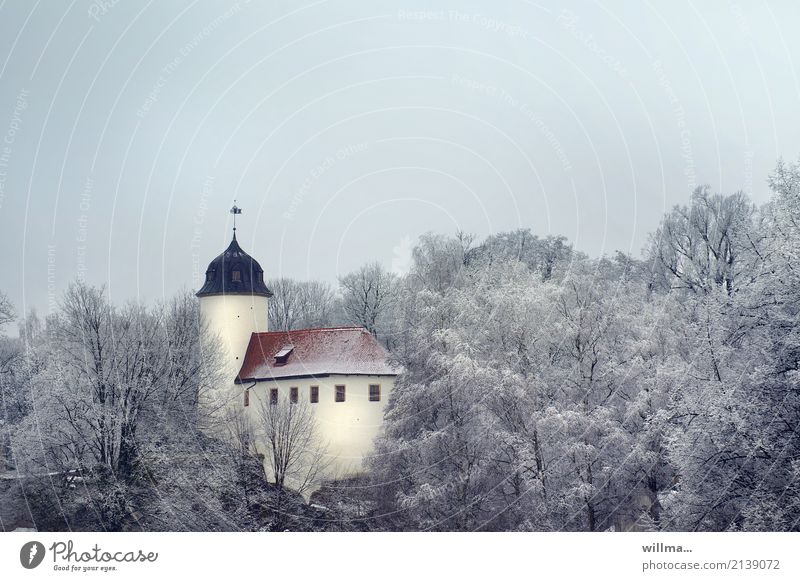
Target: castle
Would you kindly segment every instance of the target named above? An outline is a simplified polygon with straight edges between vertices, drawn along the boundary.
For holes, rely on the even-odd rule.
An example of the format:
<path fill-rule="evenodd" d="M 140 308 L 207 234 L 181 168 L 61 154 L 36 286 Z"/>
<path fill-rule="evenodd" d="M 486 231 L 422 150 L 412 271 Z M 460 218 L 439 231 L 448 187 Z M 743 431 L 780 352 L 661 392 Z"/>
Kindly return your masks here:
<path fill-rule="evenodd" d="M 241 411 L 257 425 L 262 405 L 307 404 L 313 412 L 318 439 L 326 446 L 325 478 L 340 478 L 356 474 L 363 469 L 363 460 L 370 451 L 382 425 L 384 411 L 398 372 L 388 362 L 386 349 L 363 327 L 346 327 L 272 331 L 268 330 L 268 302 L 273 293 L 266 287 L 262 266 L 239 246 L 234 225 L 233 238 L 227 249 L 210 263 L 206 271 L 204 284 L 196 294 L 199 299 L 201 315 L 221 342 L 226 386 L 232 407 Z M 267 450 L 266 442 L 259 440 L 256 430 L 256 448 L 263 452 Z M 267 461 L 264 469 L 271 474 Z M 240 211 L 234 206 L 234 215 Z"/>

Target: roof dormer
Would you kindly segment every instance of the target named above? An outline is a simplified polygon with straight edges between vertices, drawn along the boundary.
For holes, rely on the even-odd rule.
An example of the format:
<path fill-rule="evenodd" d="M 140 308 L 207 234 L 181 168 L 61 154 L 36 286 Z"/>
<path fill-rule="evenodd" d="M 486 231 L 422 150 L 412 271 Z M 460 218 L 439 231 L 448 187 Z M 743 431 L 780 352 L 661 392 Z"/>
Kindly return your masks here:
<path fill-rule="evenodd" d="M 275 366 L 281 366 L 286 364 L 290 355 L 294 349 L 294 345 L 289 344 L 284 346 L 274 355 L 274 362 Z"/>

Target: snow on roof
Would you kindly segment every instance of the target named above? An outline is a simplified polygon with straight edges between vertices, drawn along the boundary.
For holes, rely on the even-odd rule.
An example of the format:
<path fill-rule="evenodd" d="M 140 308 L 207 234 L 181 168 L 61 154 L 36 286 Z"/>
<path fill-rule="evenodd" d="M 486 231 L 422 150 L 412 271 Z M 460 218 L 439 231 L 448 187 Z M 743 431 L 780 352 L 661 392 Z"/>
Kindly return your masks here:
<path fill-rule="evenodd" d="M 397 375 L 398 371 L 387 362 L 388 351 L 363 327 L 341 327 L 322 329 L 309 329 L 260 333 L 252 334 L 237 381 L 247 381 L 305 376 L 344 375 Z M 283 354 L 288 346 L 292 346 L 292 351 L 276 360 L 279 354 Z M 285 363 L 280 363 L 285 355 Z"/>

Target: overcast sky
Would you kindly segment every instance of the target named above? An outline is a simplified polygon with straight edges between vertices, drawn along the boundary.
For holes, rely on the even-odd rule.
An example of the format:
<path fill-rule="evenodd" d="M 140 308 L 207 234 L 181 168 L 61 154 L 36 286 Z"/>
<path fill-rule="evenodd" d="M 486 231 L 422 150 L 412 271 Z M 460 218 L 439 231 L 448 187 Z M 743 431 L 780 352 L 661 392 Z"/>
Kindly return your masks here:
<path fill-rule="evenodd" d="M 694 186 L 706 183 L 719 192 L 747 191 L 758 204 L 769 198 L 766 179 L 779 156 L 794 160 L 800 152 L 799 9 L 796 2 L 600 2 L 454 1 L 178 2 L 0 0 L 0 286 L 20 309 L 48 312 L 71 279 L 107 285 L 113 301 L 159 299 L 183 287 L 196 288 L 208 262 L 229 244 L 233 199 L 243 208 L 238 240 L 263 265 L 267 275 L 334 280 L 372 259 L 402 272 L 413 240 L 426 231 L 452 233 L 461 228 L 481 236 L 527 226 L 539 235 L 560 234 L 593 257 L 621 250 L 638 255 L 666 208 L 687 201 Z"/>

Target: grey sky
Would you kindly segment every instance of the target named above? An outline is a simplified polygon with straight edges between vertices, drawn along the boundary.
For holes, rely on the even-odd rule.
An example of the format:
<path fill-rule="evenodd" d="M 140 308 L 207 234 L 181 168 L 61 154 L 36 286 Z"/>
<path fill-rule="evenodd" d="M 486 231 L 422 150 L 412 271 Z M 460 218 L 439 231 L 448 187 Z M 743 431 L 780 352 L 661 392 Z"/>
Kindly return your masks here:
<path fill-rule="evenodd" d="M 112 300 L 157 299 L 183 286 L 195 289 L 204 266 L 229 243 L 232 199 L 244 208 L 239 231 L 241 245 L 261 262 L 267 275 L 329 280 L 373 259 L 401 270 L 411 243 L 424 231 L 489 233 L 527 226 L 540 234 L 562 234 L 591 256 L 622 250 L 638 254 L 665 209 L 687 200 L 693 185 L 706 183 L 722 193 L 744 189 L 759 203 L 767 199 L 766 178 L 778 157 L 796 158 L 800 152 L 798 6 L 793 2 L 574 2 L 551 4 L 516 0 L 431 2 L 133 2 L 129 0 L 61 3 L 7 0 L 0 5 L 0 284 L 19 308 L 48 312 L 68 282 L 77 276 L 109 286 Z"/>

